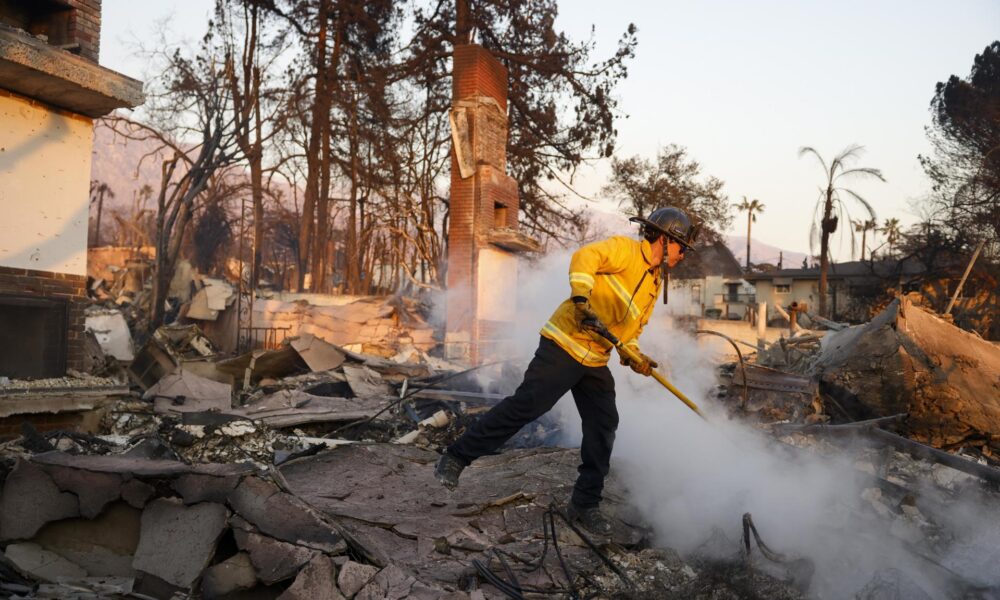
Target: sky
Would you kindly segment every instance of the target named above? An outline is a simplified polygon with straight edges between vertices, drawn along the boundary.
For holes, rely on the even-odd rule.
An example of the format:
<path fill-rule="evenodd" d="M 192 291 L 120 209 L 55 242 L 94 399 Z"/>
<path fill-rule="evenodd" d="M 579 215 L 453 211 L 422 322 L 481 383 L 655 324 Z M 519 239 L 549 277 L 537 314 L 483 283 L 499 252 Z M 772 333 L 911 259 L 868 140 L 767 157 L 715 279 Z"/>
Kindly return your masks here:
<path fill-rule="evenodd" d="M 912 205 L 930 191 L 916 156 L 929 151 L 924 128 L 930 124 L 929 104 L 936 84 L 953 74 L 967 77 L 975 55 L 1000 37 L 1000 3 L 995 0 L 958 0 L 948 3 L 926 0 L 754 0 L 650 1 L 562 0 L 558 25 L 575 39 L 588 39 L 593 26 L 598 58 L 609 55 L 630 22 L 638 26 L 638 48 L 627 79 L 615 90 L 621 112 L 617 156 L 654 158 L 659 148 L 668 144 L 683 145 L 706 173 L 721 179 L 732 203 L 744 196 L 759 199 L 766 207 L 753 226 L 753 238 L 789 250 L 809 252 L 809 229 L 824 172 L 813 158 L 798 158 L 799 147 L 814 146 L 827 160 L 849 145 L 862 144 L 866 152 L 855 165 L 880 168 L 887 182 L 859 182 L 851 186 L 875 206 L 879 222 L 895 216 L 906 226 L 919 219 Z M 135 52 L 139 39 L 153 39 L 170 16 L 167 39 L 196 41 L 204 31 L 213 2 L 209 0 L 104 0 L 101 61 L 105 67 L 142 79 L 146 66 Z M 574 184 L 595 211 L 615 212 L 615 204 L 602 197 L 600 191 L 611 169 L 605 160 L 580 168 Z M 746 215 L 738 216 L 730 233 L 746 235 Z M 846 239 L 833 252 L 841 261 L 849 258 L 851 249 Z"/>

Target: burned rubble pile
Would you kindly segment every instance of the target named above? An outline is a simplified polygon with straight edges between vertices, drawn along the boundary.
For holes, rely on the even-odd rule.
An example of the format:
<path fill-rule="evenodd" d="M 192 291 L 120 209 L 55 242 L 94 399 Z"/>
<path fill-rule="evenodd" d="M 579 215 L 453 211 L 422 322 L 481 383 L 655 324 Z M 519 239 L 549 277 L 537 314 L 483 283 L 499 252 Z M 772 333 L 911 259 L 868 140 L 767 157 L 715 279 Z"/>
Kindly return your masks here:
<path fill-rule="evenodd" d="M 3 442 L 0 500 L 0 591 L 14 598 L 520 598 L 532 590 L 556 596 L 707 597 L 724 586 L 677 556 L 645 551 L 652 533 L 626 501 L 627 493 L 616 480 L 608 485 L 609 509 L 617 517 L 612 546 L 597 547 L 570 526 L 562 513 L 578 459 L 577 450 L 548 447 L 556 431 L 551 423 L 535 424 L 510 442 L 514 450 L 471 466 L 462 490 L 450 493 L 433 479 L 433 465 L 440 451 L 507 390 L 481 388 L 464 369 L 415 350 L 390 358 L 353 352 L 305 332 L 278 347 L 225 358 L 194 324 L 161 327 L 133 352 L 125 371 L 135 391 L 106 406 L 100 428 L 92 433 L 25 429 L 22 436 Z M 761 573 L 754 589 L 783 590 L 767 597 L 801 597 L 793 585 Z M 105 344 L 121 342 L 104 321 Z M 733 564 L 741 564 L 733 542 Z"/>
<path fill-rule="evenodd" d="M 1000 430 L 1000 347 L 958 328 L 907 297 L 899 297 L 869 323 L 850 327 L 828 322 L 829 329 L 799 332 L 723 368 L 719 395 L 731 418 L 748 421 L 770 436 L 775 453 L 854 463 L 855 480 L 844 484 L 857 486 L 861 493 L 850 519 L 865 523 L 871 539 L 891 539 L 924 568 L 926 577 L 939 587 L 927 590 L 903 573 L 879 572 L 855 598 L 918 597 L 993 598 L 1000 593 L 993 563 L 994 527 L 978 520 L 972 524 L 959 515 L 973 506 L 984 514 L 1000 515 L 1000 463 L 995 456 Z"/>
<path fill-rule="evenodd" d="M 832 585 L 807 557 L 784 557 L 766 547 L 746 514 L 742 539 L 736 514 L 730 531 L 705 531 L 705 544 L 683 556 L 664 546 L 630 501 L 630 492 L 611 470 L 604 507 L 616 524 L 611 542 L 594 540 L 568 523 L 563 512 L 578 459 L 578 450 L 557 447 L 558 424 L 544 420 L 525 428 L 501 455 L 485 458 L 466 469 L 460 489 L 452 493 L 435 482 L 432 468 L 441 450 L 510 389 L 481 386 L 474 372 L 434 356 L 429 338 L 405 333 L 425 326 L 405 302 L 361 299 L 324 307 L 299 300 L 263 301 L 270 327 L 295 327 L 277 347 L 235 355 L 219 348 L 207 332 L 191 322 L 161 327 L 148 337 L 130 335 L 144 317 L 140 306 L 125 314 L 105 300 L 86 315 L 96 344 L 94 368 L 122 390 L 119 399 L 104 406 L 100 426 L 91 431 L 23 431 L 23 435 L 0 443 L 0 591 L 17 598 L 493 598 L 562 597 L 651 598 L 803 598 Z M 801 332 L 727 368 L 722 400 L 734 419 L 752 422 L 770 436 L 777 452 L 851 458 L 861 485 L 857 503 L 839 515 L 866 522 L 872 535 L 896 538 L 942 584 L 931 592 L 899 573 L 882 569 L 853 598 L 930 597 L 944 588 L 950 597 L 986 598 L 990 583 L 980 577 L 991 555 L 969 556 L 962 542 L 970 533 L 947 509 L 958 497 L 976 493 L 985 505 L 1000 507 L 990 445 L 998 429 L 989 420 L 997 394 L 967 412 L 968 394 L 988 394 L 997 380 L 996 347 L 965 338 L 949 342 L 955 328 L 902 299 L 866 326 Z M 201 297 L 220 323 L 234 305 L 222 286 L 203 281 L 181 311 Z"/>

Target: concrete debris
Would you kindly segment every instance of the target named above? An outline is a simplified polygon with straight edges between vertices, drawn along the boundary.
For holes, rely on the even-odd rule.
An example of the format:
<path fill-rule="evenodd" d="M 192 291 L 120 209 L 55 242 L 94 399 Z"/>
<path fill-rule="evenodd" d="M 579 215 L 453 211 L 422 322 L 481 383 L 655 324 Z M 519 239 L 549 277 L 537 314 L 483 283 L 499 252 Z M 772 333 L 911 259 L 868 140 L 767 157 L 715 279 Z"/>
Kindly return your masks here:
<path fill-rule="evenodd" d="M 248 554 L 244 552 L 240 552 L 227 559 L 210 567 L 205 571 L 201 585 L 202 594 L 205 599 L 209 600 L 235 592 L 252 588 L 257 582 L 256 572 Z"/>
<path fill-rule="evenodd" d="M 395 565 L 389 565 L 381 571 L 354 596 L 355 600 L 404 600 L 411 597 L 411 590 L 416 582 L 415 578 L 407 574 Z"/>
<path fill-rule="evenodd" d="M 93 519 L 102 513 L 106 505 L 119 498 L 122 482 L 120 475 L 109 473 L 92 473 L 64 467 L 50 467 L 46 471 L 61 491 L 74 493 L 78 498 L 80 515 L 86 519 Z"/>
<path fill-rule="evenodd" d="M 258 578 L 264 583 L 268 585 L 293 578 L 303 566 L 319 555 L 318 551 L 288 543 L 245 529 L 234 522 L 234 532 L 237 545 L 240 549 L 248 553 Z"/>
<path fill-rule="evenodd" d="M 345 600 L 345 596 L 338 588 L 336 567 L 333 561 L 324 555 L 317 555 L 300 571 L 292 584 L 277 600 Z"/>
<path fill-rule="evenodd" d="M 464 471 L 460 489 L 448 492 L 432 476 L 439 453 L 480 413 L 503 397 L 505 389 L 481 389 L 468 375 L 441 380 L 466 368 L 441 359 L 433 331 L 411 299 L 278 294 L 254 303 L 254 326 L 285 330 L 285 343 L 234 356 L 236 289 L 225 280 L 207 278 L 185 266 L 172 283 L 169 326 L 161 327 L 130 356 L 133 331 L 142 333 L 151 295 L 147 262 L 136 260 L 89 287 L 101 304 L 88 310 L 87 322 L 97 344 L 92 362 L 112 374 L 117 361 L 127 361 L 132 393 L 117 379 L 69 378 L 58 402 L 81 401 L 95 385 L 114 386 L 124 397 L 91 403 L 103 414 L 99 435 L 31 430 L 0 445 L 0 521 L 0 586 L 23 597 L 93 598 L 132 594 L 169 598 L 492 599 L 506 597 L 473 563 L 548 595 L 566 595 L 571 583 L 580 597 L 697 598 L 825 596 L 831 585 L 821 573 L 795 572 L 796 566 L 770 567 L 736 558 L 740 542 L 714 531 L 703 546 L 682 556 L 655 539 L 612 471 L 602 508 L 613 519 L 613 534 L 598 554 L 556 516 L 569 498 L 579 459 L 578 450 L 552 447 L 559 425 L 545 418 L 524 429 L 501 455 L 485 457 Z M 848 592 L 864 599 L 941 597 L 941 589 L 974 589 L 993 558 L 963 555 L 962 530 L 949 508 L 959 496 L 979 495 L 992 507 L 1000 504 L 979 470 L 998 465 L 991 448 L 1000 438 L 999 349 L 902 300 L 867 325 L 848 328 L 818 319 L 829 331 L 802 329 L 721 370 L 720 393 L 734 417 L 764 426 L 781 452 L 809 452 L 855 464 L 860 487 L 853 505 L 830 508 L 831 517 L 861 520 L 874 532 L 916 552 L 954 588 L 933 589 L 906 579 L 903 572 L 880 568 L 866 586 Z M 956 464 L 890 440 L 888 428 L 939 447 L 966 446 Z M 39 397 L 60 383 L 6 382 L 0 384 L 0 416 L 6 416 L 7 398 L 26 390 Z M 510 556 L 508 573 L 495 557 Z M 542 525 L 550 517 L 557 523 L 553 533 Z M 863 434 L 871 445 L 849 444 Z M 554 533 L 561 556 L 551 551 Z"/>
<path fill-rule="evenodd" d="M 228 512 L 225 506 L 219 504 L 203 503 L 191 506 L 169 499 L 159 499 L 150 503 L 142 513 L 140 538 L 133 562 L 134 568 L 157 577 L 168 583 L 183 589 L 190 589 L 208 565 L 215 551 L 215 546 L 227 523 Z"/>
<path fill-rule="evenodd" d="M 348 561 L 341 568 L 337 578 L 337 585 L 340 591 L 349 598 L 352 598 L 374 578 L 379 573 L 379 569 L 373 566 L 359 563 L 352 561 Z"/>
<path fill-rule="evenodd" d="M 86 577 L 87 573 L 84 569 L 53 552 L 48 551 L 34 543 L 13 543 L 7 545 L 4 551 L 6 558 L 12 562 L 23 572 L 40 581 L 49 582 L 54 582 L 64 578 L 75 578 Z"/>
<path fill-rule="evenodd" d="M 190 505 L 202 502 L 209 502 L 224 503 L 241 479 L 237 476 L 218 477 L 196 474 L 185 474 L 178 478 L 173 485 L 174 489 L 180 493 L 185 503 Z"/>
<path fill-rule="evenodd" d="M 0 497 L 0 541 L 6 541 L 32 538 L 48 522 L 79 516 L 79 503 L 76 494 L 61 491 L 46 472 L 35 464 L 19 460 L 4 481 L 3 493 Z"/>
<path fill-rule="evenodd" d="M 345 541 L 330 523 L 326 522 L 294 496 L 279 490 L 277 486 L 258 478 L 244 478 L 243 482 L 229 495 L 229 503 L 240 516 L 253 525 L 262 533 L 278 540 L 323 551 L 332 554 L 342 553 L 346 548 Z"/>
<path fill-rule="evenodd" d="M 84 569 L 91 576 L 135 577 L 135 572 L 131 565 L 139 540 L 141 511 L 120 502 L 111 505 L 99 517 L 92 519 L 79 518 L 63 520 L 47 524 L 34 539 L 39 544 L 47 550 L 54 552 Z"/>

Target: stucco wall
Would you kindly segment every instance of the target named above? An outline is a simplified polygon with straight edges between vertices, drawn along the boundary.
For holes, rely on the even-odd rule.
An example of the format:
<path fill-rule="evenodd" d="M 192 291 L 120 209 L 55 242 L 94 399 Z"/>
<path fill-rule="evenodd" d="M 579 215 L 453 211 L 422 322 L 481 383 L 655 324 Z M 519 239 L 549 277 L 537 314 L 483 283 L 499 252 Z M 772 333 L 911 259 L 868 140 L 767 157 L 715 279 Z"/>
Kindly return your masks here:
<path fill-rule="evenodd" d="M 0 266 L 86 276 L 90 168 L 93 126 L 90 119 L 62 112 L 55 112 L 38 103 L 10 95 L 0 90 Z"/>

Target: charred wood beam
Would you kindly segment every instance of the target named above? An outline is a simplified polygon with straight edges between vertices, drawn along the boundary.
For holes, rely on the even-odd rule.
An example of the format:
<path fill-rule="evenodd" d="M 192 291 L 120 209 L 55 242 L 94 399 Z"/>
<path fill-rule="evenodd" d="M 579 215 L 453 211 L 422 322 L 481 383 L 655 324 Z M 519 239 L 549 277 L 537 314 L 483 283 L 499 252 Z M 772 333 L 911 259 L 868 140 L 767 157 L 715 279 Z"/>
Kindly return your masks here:
<path fill-rule="evenodd" d="M 995 485 L 1000 485 L 1000 469 L 996 469 L 920 443 L 898 435 L 891 432 L 876 428 L 872 428 L 865 432 L 875 439 L 883 442 L 914 457 L 929 460 L 978 477 Z"/>
<path fill-rule="evenodd" d="M 877 427 L 883 425 L 897 422 L 906 417 L 907 413 L 900 414 L 849 423 L 829 425 L 825 424 L 806 424 L 779 423 L 772 426 L 772 431 L 779 434 L 798 433 L 815 433 L 837 435 L 844 434 L 848 435 L 860 433 L 862 429 Z"/>
<path fill-rule="evenodd" d="M 473 404 L 493 404 L 507 396 L 503 394 L 481 392 L 468 392 L 453 390 L 429 389 L 424 389 L 411 394 L 416 398 L 435 400 L 447 402 L 463 402 Z"/>
<path fill-rule="evenodd" d="M 835 425 L 819 425 L 791 426 L 784 424 L 776 425 L 773 430 L 778 433 L 812 433 L 838 435 L 864 435 L 917 458 L 931 461 L 980 478 L 994 485 L 1000 485 L 1000 470 L 926 445 L 882 429 L 878 426 L 900 420 L 906 416 L 904 413 L 890 416 L 852 423 Z"/>

